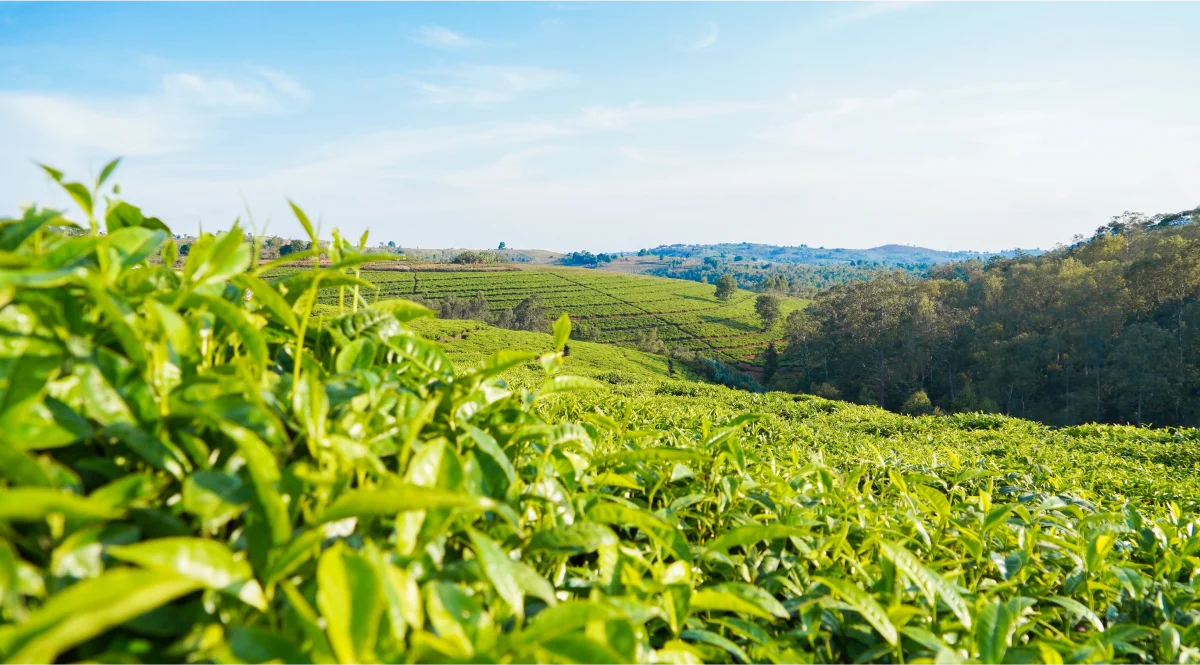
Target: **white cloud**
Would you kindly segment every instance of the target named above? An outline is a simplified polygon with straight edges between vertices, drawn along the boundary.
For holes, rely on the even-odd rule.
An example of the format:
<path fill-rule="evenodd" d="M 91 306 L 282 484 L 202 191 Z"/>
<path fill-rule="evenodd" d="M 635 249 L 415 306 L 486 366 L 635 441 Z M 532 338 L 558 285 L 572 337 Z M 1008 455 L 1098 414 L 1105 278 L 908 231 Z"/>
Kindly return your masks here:
<path fill-rule="evenodd" d="M 874 19 L 878 17 L 896 13 L 923 4 L 928 0 L 884 0 L 873 2 L 857 2 L 835 3 L 839 6 L 852 6 L 853 9 L 834 14 L 823 21 L 820 25 L 826 29 L 841 27 Z"/>
<path fill-rule="evenodd" d="M 525 93 L 557 87 L 568 79 L 567 75 L 558 71 L 533 67 L 488 66 L 467 66 L 422 73 L 413 78 L 412 84 L 426 104 L 462 104 L 475 105 L 505 102 Z"/>
<path fill-rule="evenodd" d="M 691 43 L 686 49 L 688 51 L 698 51 L 706 49 L 712 46 L 717 42 L 719 34 L 718 25 L 714 22 L 709 22 L 707 26 L 706 31 L 703 36 Z"/>
<path fill-rule="evenodd" d="M 801 146 L 828 145 L 834 136 L 832 127 L 837 124 L 850 124 L 859 116 L 889 113 L 902 106 L 920 99 L 924 96 L 922 92 L 909 88 L 904 88 L 882 97 L 847 97 L 835 100 L 818 109 L 809 111 L 784 124 L 770 128 L 760 133 L 760 138 L 775 142 Z M 792 101 L 800 101 L 794 95 Z"/>
<path fill-rule="evenodd" d="M 220 122 L 232 118 L 285 112 L 291 102 L 310 99 L 308 92 L 288 75 L 272 70 L 259 70 L 257 74 L 232 78 L 205 76 L 188 72 L 171 73 L 162 78 L 160 91 L 124 97 L 90 97 L 18 91 L 0 91 L 0 142 L 13 146 L 18 138 L 49 150 L 65 150 L 70 153 L 139 156 L 161 155 L 186 150 L 211 134 Z"/>
<path fill-rule="evenodd" d="M 484 45 L 482 41 L 464 35 L 442 26 L 425 25 L 421 27 L 414 38 L 417 43 L 433 48 L 446 49 L 462 49 Z"/>
<path fill-rule="evenodd" d="M 43 145 L 70 148 L 77 151 L 134 156 L 158 155 L 184 149 L 205 133 L 204 124 L 161 96 L 153 96 L 116 100 L 84 100 L 71 97 L 36 93 L 1 92 L 0 101 L 0 137 L 13 133 L 1 142 L 12 146 L 19 139 L 39 138 Z"/>
<path fill-rule="evenodd" d="M 228 79 L 206 78 L 190 73 L 177 73 L 163 77 L 163 91 L 167 98 L 186 105 L 194 105 L 204 107 L 230 108 L 257 111 L 265 109 L 273 103 L 273 98 L 259 85 L 243 85 Z"/>
<path fill-rule="evenodd" d="M 288 100 L 306 102 L 311 101 L 311 94 L 295 79 L 283 72 L 271 69 L 260 68 L 255 70 L 253 76 L 243 76 L 237 79 L 206 76 L 190 73 L 173 73 L 163 77 L 163 95 L 170 101 L 181 105 L 224 110 L 243 113 L 273 113 L 283 111 L 288 105 Z"/>
<path fill-rule="evenodd" d="M 539 24 L 541 28 L 546 29 L 553 29 L 559 27 L 561 23 L 560 19 L 556 18 L 546 18 L 541 20 Z"/>
<path fill-rule="evenodd" d="M 706 118 L 786 109 L 788 104 L 773 102 L 699 102 L 671 105 L 649 106 L 636 102 L 622 107 L 600 106 L 585 107 L 580 121 L 584 126 L 605 130 L 618 130 L 627 128 L 630 124 L 639 122 Z"/>
<path fill-rule="evenodd" d="M 311 94 L 299 81 L 282 71 L 266 68 L 258 68 L 257 73 L 279 93 L 286 96 L 302 102 L 309 102 L 312 98 Z"/>

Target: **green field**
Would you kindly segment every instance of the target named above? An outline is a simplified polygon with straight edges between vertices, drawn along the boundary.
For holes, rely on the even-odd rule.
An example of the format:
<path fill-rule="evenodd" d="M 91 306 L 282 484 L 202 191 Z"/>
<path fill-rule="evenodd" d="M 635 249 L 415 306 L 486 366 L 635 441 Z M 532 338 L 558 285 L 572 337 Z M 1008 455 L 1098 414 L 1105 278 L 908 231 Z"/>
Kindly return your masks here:
<path fill-rule="evenodd" d="M 714 298 L 714 286 L 688 281 L 570 268 L 537 268 L 519 271 L 499 272 L 466 271 L 458 272 L 411 272 L 362 270 L 361 277 L 380 287 L 378 298 L 397 298 L 415 293 L 436 301 L 450 294 L 466 299 L 482 293 L 493 311 L 512 307 L 533 294 L 540 294 L 548 311 L 554 315 L 567 312 L 573 320 L 597 329 L 595 341 L 619 344 L 635 343 L 638 333 L 657 327 L 659 340 L 683 349 L 711 354 L 718 360 L 737 363 L 755 363 L 767 343 L 782 338 L 780 325 L 765 334 L 754 310 L 755 293 L 739 290 L 728 303 Z M 803 300 L 782 299 L 782 316 L 805 305 Z M 327 304 L 336 302 L 336 289 L 325 289 L 321 302 Z M 291 270 L 278 270 L 272 275 L 287 275 Z"/>
<path fill-rule="evenodd" d="M 410 327 L 423 336 L 440 343 L 456 367 L 464 369 L 481 367 L 495 352 L 506 349 L 538 354 L 545 353 L 553 348 L 551 337 L 545 333 L 505 330 L 481 322 L 424 318 L 411 322 Z M 617 345 L 580 341 L 570 341 L 569 354 L 564 360 L 564 373 L 592 378 L 611 385 L 669 379 L 668 361 L 664 357 Z M 542 367 L 531 361 L 526 368 L 512 369 L 505 377 L 519 385 L 533 386 L 541 379 Z M 673 368 L 676 378 L 689 380 L 694 379 L 681 363 Z"/>
<path fill-rule="evenodd" d="M 367 257 L 339 245 L 327 266 L 274 285 L 266 282 L 241 228 L 196 239 L 180 269 L 168 228 L 125 203 L 111 202 L 108 214 L 88 207 L 90 232 L 65 234 L 69 222 L 54 210 L 24 209 L 19 218 L 0 220 L 0 445 L 0 662 L 194 663 L 750 663 L 1195 663 L 1200 655 L 1200 432 L 1090 424 L 1060 429 L 988 413 L 914 417 L 802 395 L 741 391 L 670 375 L 668 360 L 616 345 L 571 341 L 571 318 L 559 317 L 551 334 L 499 330 L 478 322 L 441 320 L 408 299 L 381 299 L 314 316 L 322 284 L 352 284 L 348 266 Z M 694 284 L 623 277 L 602 287 L 663 317 L 722 308 Z M 586 272 L 519 272 L 520 288 L 591 283 Z M 92 187 L 63 183 L 84 202 L 107 200 L 102 177 Z M 563 307 L 591 307 L 564 295 Z"/>

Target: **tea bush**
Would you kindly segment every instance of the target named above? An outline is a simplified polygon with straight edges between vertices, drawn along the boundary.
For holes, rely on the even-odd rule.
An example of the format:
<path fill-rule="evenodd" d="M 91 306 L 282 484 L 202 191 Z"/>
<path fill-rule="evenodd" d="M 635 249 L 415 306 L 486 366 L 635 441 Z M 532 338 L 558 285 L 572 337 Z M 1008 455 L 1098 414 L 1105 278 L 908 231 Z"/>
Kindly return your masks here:
<path fill-rule="evenodd" d="M 97 206 L 113 163 L 90 188 L 48 171 L 84 209 L 91 229 L 82 235 L 57 211 L 29 207 L 0 227 L 0 656 L 10 662 L 866 662 L 1193 662 L 1200 659 L 1200 523 L 1196 511 L 1195 437 L 1105 428 L 1103 446 L 1075 453 L 1093 434 L 1056 433 L 1002 417 L 909 418 L 814 398 L 746 393 L 682 381 L 600 383 L 559 373 L 571 323 L 562 316 L 544 352 L 499 351 L 458 372 L 443 349 L 410 329 L 429 310 L 405 300 L 367 300 L 374 288 L 355 274 L 370 259 L 334 233 L 329 265 L 265 280 L 240 227 L 196 240 L 181 268 L 165 224 L 116 199 Z M 313 311 L 324 287 L 337 288 L 335 308 Z M 319 236 L 297 207 L 295 211 L 314 243 Z"/>

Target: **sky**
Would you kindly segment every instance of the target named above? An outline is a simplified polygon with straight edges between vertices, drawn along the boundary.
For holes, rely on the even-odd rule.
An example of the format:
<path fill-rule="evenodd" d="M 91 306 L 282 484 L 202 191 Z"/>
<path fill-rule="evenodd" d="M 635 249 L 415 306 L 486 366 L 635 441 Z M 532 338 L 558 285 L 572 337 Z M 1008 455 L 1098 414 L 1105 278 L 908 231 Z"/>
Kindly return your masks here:
<path fill-rule="evenodd" d="M 1045 249 L 1091 231 L 1122 211 L 1173 212 L 1200 204 L 1200 4 L 1194 3 L 432 3 L 271 3 L 0 3 L 0 215 L 13 215 L 27 202 L 70 208 L 34 161 L 86 178 L 119 155 L 122 197 L 182 233 L 228 228 L 238 216 L 285 238 L 302 235 L 285 202 L 290 197 L 328 230 L 414 247 L 508 247 L 610 251 L 677 243 L 749 242 L 854 248 L 896 243 L 952 250 Z"/>

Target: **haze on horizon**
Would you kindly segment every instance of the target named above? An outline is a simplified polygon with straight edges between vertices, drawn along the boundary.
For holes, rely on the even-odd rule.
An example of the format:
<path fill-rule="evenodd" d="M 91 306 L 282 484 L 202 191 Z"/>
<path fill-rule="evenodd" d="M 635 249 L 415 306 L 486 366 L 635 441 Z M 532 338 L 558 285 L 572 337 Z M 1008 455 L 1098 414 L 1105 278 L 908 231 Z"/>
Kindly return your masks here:
<path fill-rule="evenodd" d="M 896 243 L 953 251 L 1048 247 L 1090 231 L 1121 211 L 1172 212 L 1200 204 L 1200 42 L 1194 39 L 1200 8 L 1196 3 L 885 3 L 206 4 L 3 4 L 0 14 L 0 215 L 10 215 L 33 194 L 39 203 L 67 206 L 31 159 L 83 178 L 113 156 L 125 156 L 119 179 L 128 198 L 181 231 L 224 228 L 248 207 L 271 234 L 301 235 L 285 206 L 287 196 L 352 238 L 369 226 L 373 239 L 421 247 L 508 247 L 608 251 L 677 243 L 738 242 L 860 248 Z"/>

